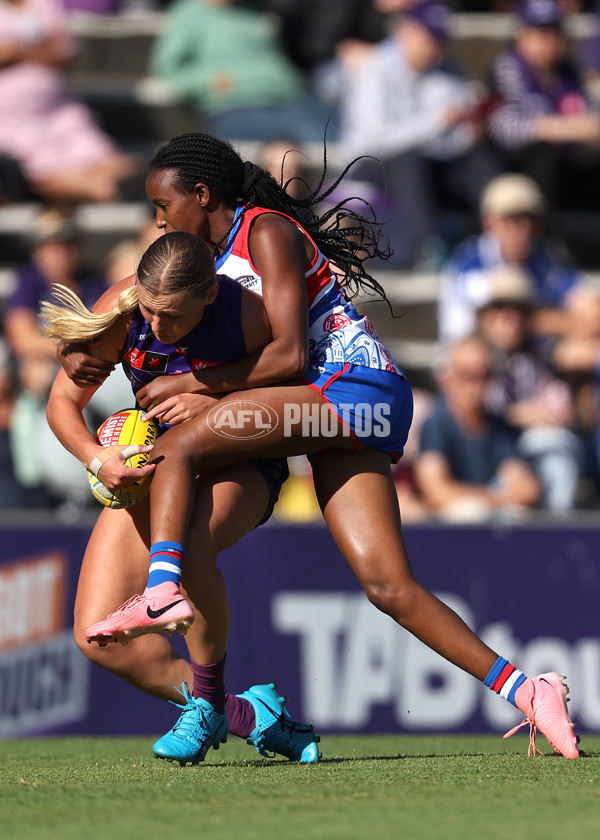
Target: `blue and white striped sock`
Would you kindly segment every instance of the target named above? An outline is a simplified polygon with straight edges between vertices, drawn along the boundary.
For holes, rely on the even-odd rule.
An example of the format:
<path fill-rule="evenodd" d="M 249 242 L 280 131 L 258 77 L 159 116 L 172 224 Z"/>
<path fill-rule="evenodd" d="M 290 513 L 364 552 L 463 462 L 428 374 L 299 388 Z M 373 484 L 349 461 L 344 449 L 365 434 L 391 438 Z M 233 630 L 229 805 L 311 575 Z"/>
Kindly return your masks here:
<path fill-rule="evenodd" d="M 527 678 L 521 671 L 517 669 L 504 658 L 498 657 L 484 681 L 484 684 L 516 706 L 515 695 L 517 690 Z"/>
<path fill-rule="evenodd" d="M 182 566 L 184 556 L 184 547 L 178 543 L 169 541 L 161 541 L 152 545 L 150 549 L 150 567 L 147 588 L 151 588 L 166 582 L 172 582 L 179 586 L 181 578 Z"/>

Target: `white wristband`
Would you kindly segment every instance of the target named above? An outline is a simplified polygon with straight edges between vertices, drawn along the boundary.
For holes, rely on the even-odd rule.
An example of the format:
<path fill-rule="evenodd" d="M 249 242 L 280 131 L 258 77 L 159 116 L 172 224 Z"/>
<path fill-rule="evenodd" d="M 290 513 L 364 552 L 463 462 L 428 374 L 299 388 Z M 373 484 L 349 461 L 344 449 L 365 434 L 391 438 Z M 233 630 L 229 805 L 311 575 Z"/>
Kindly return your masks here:
<path fill-rule="evenodd" d="M 98 477 L 98 473 L 103 463 L 97 456 L 93 458 L 88 467 L 88 469 L 94 476 Z"/>
<path fill-rule="evenodd" d="M 133 444 L 125 447 L 119 452 L 113 454 L 103 460 L 96 456 L 91 461 L 87 469 L 97 477 L 100 469 L 108 459 L 109 460 L 119 454 L 126 460 L 134 456 L 139 454 L 140 445 Z"/>

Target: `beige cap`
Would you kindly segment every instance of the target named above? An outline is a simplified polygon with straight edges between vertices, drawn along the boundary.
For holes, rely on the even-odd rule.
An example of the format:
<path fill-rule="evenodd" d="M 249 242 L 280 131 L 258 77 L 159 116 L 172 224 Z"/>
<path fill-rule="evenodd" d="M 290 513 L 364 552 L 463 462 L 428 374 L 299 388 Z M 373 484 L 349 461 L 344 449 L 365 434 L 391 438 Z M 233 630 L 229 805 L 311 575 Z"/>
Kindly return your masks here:
<path fill-rule="evenodd" d="M 483 215 L 491 214 L 499 216 L 507 216 L 522 213 L 529 213 L 540 216 L 545 210 L 545 203 L 544 198 L 537 184 L 527 176 L 519 174 L 507 174 L 495 178 L 489 183 L 484 191 L 481 202 L 481 211 Z"/>
<path fill-rule="evenodd" d="M 498 303 L 512 303 L 522 306 L 533 306 L 534 300 L 532 284 L 527 273 L 515 265 L 506 264 L 490 270 L 488 274 L 489 286 L 487 298 L 482 302 L 480 309 Z"/>

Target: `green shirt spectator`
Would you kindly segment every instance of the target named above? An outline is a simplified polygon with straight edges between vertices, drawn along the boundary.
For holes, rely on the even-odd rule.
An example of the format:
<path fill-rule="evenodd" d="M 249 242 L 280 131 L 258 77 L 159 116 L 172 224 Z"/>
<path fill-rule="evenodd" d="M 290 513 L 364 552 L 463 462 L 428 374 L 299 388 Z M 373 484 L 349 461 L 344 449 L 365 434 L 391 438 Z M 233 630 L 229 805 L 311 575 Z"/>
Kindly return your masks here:
<path fill-rule="evenodd" d="M 329 111 L 320 101 L 315 113 L 311 113 L 316 102 L 308 93 L 304 79 L 282 50 L 272 18 L 258 11 L 236 4 L 234 0 L 176 0 L 166 9 L 164 27 L 154 45 L 150 67 L 153 75 L 169 83 L 178 96 L 195 107 L 208 130 L 225 137 L 240 137 L 248 139 L 271 139 L 281 136 L 293 137 L 299 140 L 321 140 Z M 232 119 L 225 124 L 211 122 L 223 115 Z M 272 126 L 274 115 L 277 119 L 277 126 Z M 264 122 L 264 111 L 269 117 Z"/>

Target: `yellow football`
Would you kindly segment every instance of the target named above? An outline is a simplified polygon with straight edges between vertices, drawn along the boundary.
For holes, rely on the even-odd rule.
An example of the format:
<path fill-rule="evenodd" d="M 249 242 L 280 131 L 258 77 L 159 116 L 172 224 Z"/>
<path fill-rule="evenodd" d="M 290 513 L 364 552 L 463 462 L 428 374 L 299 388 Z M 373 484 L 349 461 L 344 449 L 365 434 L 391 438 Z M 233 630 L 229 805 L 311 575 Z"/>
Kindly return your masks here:
<path fill-rule="evenodd" d="M 160 429 L 154 420 L 145 421 L 143 412 L 137 409 L 125 409 L 108 417 L 97 430 L 97 441 L 104 446 L 123 445 L 151 445 L 156 439 Z M 88 479 L 92 494 L 102 505 L 112 508 L 127 508 L 133 506 L 147 495 L 150 489 L 151 475 L 144 477 L 130 486 L 112 492 L 106 488 L 100 480 L 88 470 Z M 152 453 L 142 453 L 131 457 L 126 462 L 128 466 L 140 468 L 146 465 Z"/>

